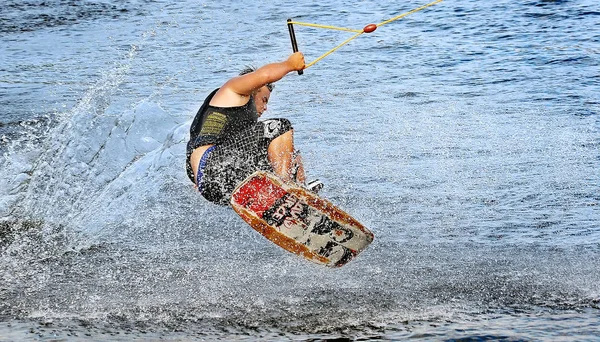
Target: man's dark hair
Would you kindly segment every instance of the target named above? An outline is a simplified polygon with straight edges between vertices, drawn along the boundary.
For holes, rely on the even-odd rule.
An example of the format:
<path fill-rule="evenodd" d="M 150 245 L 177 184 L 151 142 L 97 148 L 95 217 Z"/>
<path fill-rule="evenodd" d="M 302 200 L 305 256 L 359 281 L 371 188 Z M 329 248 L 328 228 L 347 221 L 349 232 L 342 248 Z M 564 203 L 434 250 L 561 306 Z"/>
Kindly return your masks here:
<path fill-rule="evenodd" d="M 248 74 L 257 70 L 256 69 L 254 66 L 247 66 L 239 73 L 240 77 L 242 75 Z M 273 83 L 270 83 L 266 84 L 266 86 L 269 90 L 271 92 L 273 91 L 274 85 Z"/>

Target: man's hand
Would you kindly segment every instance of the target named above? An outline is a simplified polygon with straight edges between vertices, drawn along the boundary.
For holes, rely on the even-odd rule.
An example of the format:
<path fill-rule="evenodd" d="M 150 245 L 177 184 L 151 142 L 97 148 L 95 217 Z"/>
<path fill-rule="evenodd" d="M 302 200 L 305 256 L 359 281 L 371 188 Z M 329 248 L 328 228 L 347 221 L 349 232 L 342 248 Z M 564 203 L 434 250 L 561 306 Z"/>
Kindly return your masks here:
<path fill-rule="evenodd" d="M 304 55 L 300 52 L 296 52 L 290 56 L 286 61 L 292 70 L 296 71 L 303 70 L 305 66 L 305 64 Z"/>

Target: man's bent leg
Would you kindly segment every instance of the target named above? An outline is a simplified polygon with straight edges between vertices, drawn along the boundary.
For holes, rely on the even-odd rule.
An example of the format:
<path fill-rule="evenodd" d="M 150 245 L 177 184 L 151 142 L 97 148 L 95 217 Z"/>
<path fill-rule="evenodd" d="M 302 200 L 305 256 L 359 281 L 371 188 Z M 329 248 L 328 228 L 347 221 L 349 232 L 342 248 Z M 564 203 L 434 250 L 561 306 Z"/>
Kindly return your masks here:
<path fill-rule="evenodd" d="M 292 159 L 293 167 L 293 172 L 292 176 L 295 181 L 302 184 L 306 182 L 305 170 L 304 170 L 302 158 L 298 150 L 296 150 L 293 154 L 293 161 Z"/>
<path fill-rule="evenodd" d="M 307 189 L 316 193 L 322 189 L 323 185 L 320 181 L 315 180 L 306 185 L 306 179 L 305 172 L 301 156 L 300 157 L 299 152 L 294 150 L 293 137 L 293 129 L 282 134 L 270 142 L 267 151 L 268 159 L 276 174 L 285 181 L 293 181 L 307 187 Z"/>
<path fill-rule="evenodd" d="M 294 162 L 293 164 L 294 156 L 293 130 L 289 130 L 272 140 L 269 144 L 267 152 L 268 154 L 268 159 L 277 175 L 285 181 L 289 181 L 293 180 Z"/>

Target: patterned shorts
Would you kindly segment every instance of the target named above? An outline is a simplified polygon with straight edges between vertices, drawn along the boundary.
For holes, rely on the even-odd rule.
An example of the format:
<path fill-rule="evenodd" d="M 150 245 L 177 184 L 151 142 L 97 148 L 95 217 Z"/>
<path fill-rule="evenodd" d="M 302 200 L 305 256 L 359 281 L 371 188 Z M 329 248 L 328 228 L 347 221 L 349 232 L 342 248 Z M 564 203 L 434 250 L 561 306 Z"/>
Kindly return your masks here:
<path fill-rule="evenodd" d="M 255 124 L 233 134 L 215 147 L 207 158 L 202 172 L 201 183 L 202 195 L 211 202 L 222 205 L 229 205 L 230 196 L 237 185 L 254 172 L 260 170 L 273 172 L 273 169 L 268 160 L 268 147 L 272 140 L 291 130 L 292 126 L 288 119 L 269 119 L 256 122 Z"/>

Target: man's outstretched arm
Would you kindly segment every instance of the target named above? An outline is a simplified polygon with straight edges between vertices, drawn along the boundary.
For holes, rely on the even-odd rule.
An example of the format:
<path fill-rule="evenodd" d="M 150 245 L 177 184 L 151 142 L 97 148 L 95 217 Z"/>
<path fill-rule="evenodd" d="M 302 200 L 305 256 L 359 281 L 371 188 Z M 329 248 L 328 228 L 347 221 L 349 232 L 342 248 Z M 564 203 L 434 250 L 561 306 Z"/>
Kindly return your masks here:
<path fill-rule="evenodd" d="M 305 67 L 304 55 L 300 52 L 296 52 L 289 57 L 286 61 L 268 64 L 260 68 L 253 72 L 233 78 L 226 82 L 217 93 L 211 102 L 211 104 L 219 106 L 226 106 L 239 105 L 247 102 L 245 99 L 258 89 L 268 84 L 276 82 L 290 72 L 301 70 Z"/>

